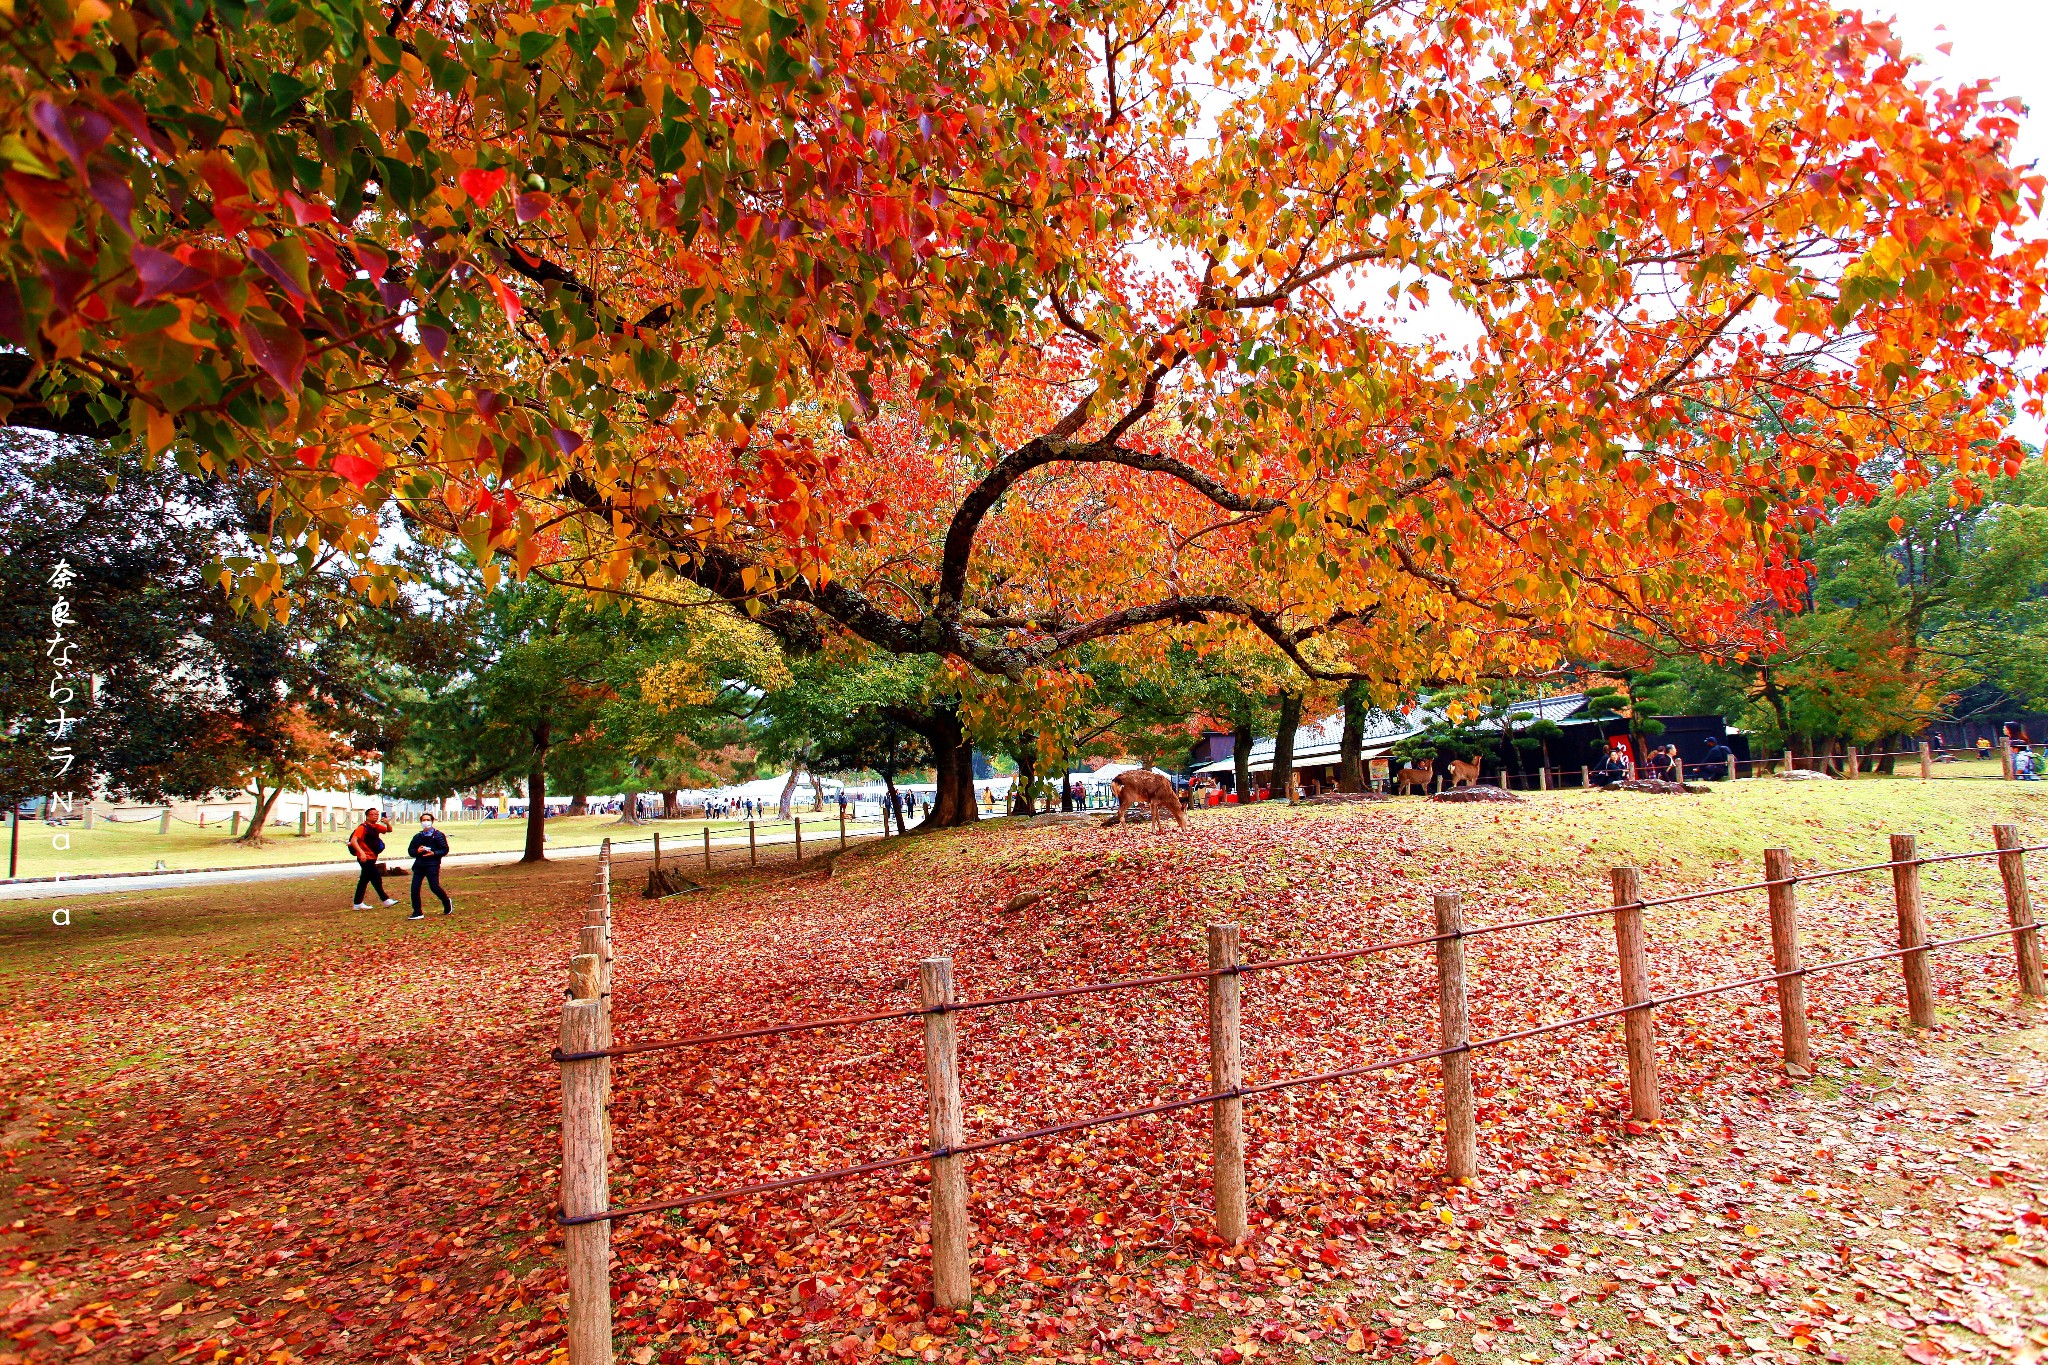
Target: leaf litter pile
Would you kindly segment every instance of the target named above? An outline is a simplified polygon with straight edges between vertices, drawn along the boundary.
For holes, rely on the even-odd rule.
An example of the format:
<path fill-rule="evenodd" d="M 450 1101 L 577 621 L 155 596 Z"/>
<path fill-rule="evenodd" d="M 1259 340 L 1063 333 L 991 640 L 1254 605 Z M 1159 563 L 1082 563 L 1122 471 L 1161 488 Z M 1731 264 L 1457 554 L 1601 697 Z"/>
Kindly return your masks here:
<path fill-rule="evenodd" d="M 1482 1177 L 1466 1190 L 1443 1184 L 1436 1067 L 1409 1067 L 1246 1102 L 1252 1239 L 1227 1248 L 1210 1236 L 1206 1111 L 1197 1109 L 1000 1148 L 969 1159 L 977 1304 L 968 1316 L 932 1314 L 919 1166 L 616 1224 L 614 1286 L 621 1360 L 925 1361 L 1613 1360 L 2022 1358 L 2048 1343 L 2040 1125 L 2048 1034 L 2014 1003 L 2009 945 L 1934 956 L 1942 1028 L 1929 1040 L 1902 1036 L 1903 994 L 1892 962 L 1808 979 L 1819 1080 L 1797 1086 L 1777 1068 L 1775 995 L 1753 989 L 1658 1011 L 1664 1124 L 1630 1124 L 1618 1020 L 1476 1054 Z M 546 1059 L 587 866 L 570 863 L 522 921 L 219 956 L 11 979 L 5 1054 L 7 1192 L 0 1255 L 0 1360 L 554 1360 L 563 1348 L 559 1236 L 551 1217 L 558 1084 Z M 991 828 L 866 851 L 830 869 L 656 903 L 616 902 L 615 1032 L 622 1043 L 915 1004 L 918 959 L 951 955 L 959 994 L 974 997 L 1198 967 L 1205 923 L 1239 923 L 1250 961 L 1429 933 L 1429 892 L 1459 890 L 1472 926 L 1600 904 L 1606 860 L 1559 818 L 1538 847 L 1494 810 L 1399 805 L 1209 815 L 1191 833 Z M 660 1201 L 917 1151 L 925 1145 L 920 1030 L 909 1020 L 625 1058 L 615 1066 L 614 1205 Z M 1208 1088 L 1200 981 L 960 1015 L 960 1068 L 970 1141 L 1173 1099 Z M 1246 1082 L 1309 1074 L 1435 1046 L 1434 971 L 1426 948 L 1243 978 Z M 1599 917 L 1468 942 L 1475 1038 L 1617 1004 L 1611 928 Z M 1654 989 L 1676 991 L 1769 970 L 1761 895 L 1649 910 Z M 1888 876 L 1801 887 L 1807 961 L 1885 949 L 1892 916 Z M 1935 937 L 1996 924 L 1996 872 L 1975 863 L 1928 878 Z M 1645 858 L 1645 895 L 1754 880 L 1753 867 Z"/>

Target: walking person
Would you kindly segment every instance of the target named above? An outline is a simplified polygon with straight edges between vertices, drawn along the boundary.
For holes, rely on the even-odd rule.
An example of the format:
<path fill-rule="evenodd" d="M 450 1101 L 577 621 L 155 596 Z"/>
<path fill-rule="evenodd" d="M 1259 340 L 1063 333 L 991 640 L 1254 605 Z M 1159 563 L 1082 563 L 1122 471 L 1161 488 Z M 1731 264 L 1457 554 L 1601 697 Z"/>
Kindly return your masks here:
<path fill-rule="evenodd" d="M 424 918 L 421 893 L 423 881 L 442 902 L 444 915 L 452 914 L 452 902 L 440 883 L 439 872 L 441 862 L 450 849 L 446 837 L 436 826 L 431 812 L 420 815 L 421 828 L 411 839 L 407 852 L 413 859 L 411 887 L 411 921 Z"/>
<path fill-rule="evenodd" d="M 353 909 L 366 910 L 371 908 L 364 897 L 367 889 L 374 887 L 384 906 L 389 907 L 399 903 L 387 895 L 381 879 L 382 873 L 380 860 L 385 846 L 381 835 L 391 831 L 392 826 L 382 820 L 376 807 L 366 811 L 362 821 L 351 833 L 347 845 L 359 864 L 359 880 L 355 892 Z"/>

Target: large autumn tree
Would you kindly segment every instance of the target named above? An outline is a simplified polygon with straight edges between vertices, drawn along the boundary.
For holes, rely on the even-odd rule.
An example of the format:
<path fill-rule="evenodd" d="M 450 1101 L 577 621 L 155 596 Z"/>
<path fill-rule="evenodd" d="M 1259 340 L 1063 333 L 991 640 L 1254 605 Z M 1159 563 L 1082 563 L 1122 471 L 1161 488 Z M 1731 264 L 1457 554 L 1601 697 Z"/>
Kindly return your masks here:
<path fill-rule="evenodd" d="M 1668 8 L 1600 0 L 1353 0 L 1345 4 L 1103 3 L 1060 9 L 939 3 L 494 6 L 17 5 L 8 26 L 6 331 L 22 349 L 12 420 L 61 427 L 118 420 L 197 469 L 260 464 L 275 481 L 279 531 L 368 553 L 384 503 L 523 569 L 564 557 L 570 577 L 679 576 L 804 647 L 830 632 L 1016 679 L 1090 640 L 1226 618 L 1246 622 L 1313 675 L 1452 682 L 1599 655 L 1610 631 L 1720 636 L 1739 630 L 1751 587 L 1798 592 L 1800 519 L 1868 489 L 1857 468 L 1872 444 L 1905 450 L 1904 483 L 1953 476 L 1960 497 L 2018 457 L 1998 414 L 2040 396 L 2014 357 L 2045 340 L 2038 179 L 2010 165 L 2016 107 L 1924 84 L 1885 26 L 1813 0 L 1731 0 Z M 941 823 L 972 817 L 958 726 L 933 728 Z M 261 562 L 239 572 L 237 590 L 261 601 L 284 576 Z M 1767 430 L 1744 418 L 1762 393 L 1786 419 Z M 1426 299 L 1435 334 L 1396 313 Z"/>

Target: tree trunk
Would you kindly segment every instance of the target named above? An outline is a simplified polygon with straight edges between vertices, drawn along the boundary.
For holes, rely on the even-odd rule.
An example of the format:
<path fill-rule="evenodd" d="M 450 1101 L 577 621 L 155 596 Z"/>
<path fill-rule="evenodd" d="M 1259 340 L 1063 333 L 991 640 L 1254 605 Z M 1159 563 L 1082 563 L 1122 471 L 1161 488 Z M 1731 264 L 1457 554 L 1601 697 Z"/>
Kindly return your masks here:
<path fill-rule="evenodd" d="M 681 818 L 681 810 L 679 796 L 679 789 L 666 789 L 663 793 L 663 813 L 661 818 L 665 820 L 673 820 Z"/>
<path fill-rule="evenodd" d="M 788 777 L 780 794 L 778 809 L 779 818 L 787 820 L 792 817 L 793 797 L 797 780 L 802 764 L 793 761 Z"/>
<path fill-rule="evenodd" d="M 1035 814 L 1035 794 L 1037 746 L 1033 734 L 1022 735 L 1012 752 L 1017 764 L 1017 778 L 1012 789 L 1011 814 L 1029 818 Z"/>
<path fill-rule="evenodd" d="M 550 722 L 543 720 L 534 726 L 533 744 L 527 781 L 527 826 L 521 863 L 545 862 L 546 781 L 545 772 L 546 758 L 551 736 Z"/>
<path fill-rule="evenodd" d="M 572 800 L 567 810 L 566 814 L 570 816 L 583 816 L 589 814 L 588 799 L 587 794 L 577 793 L 572 796 Z"/>
<path fill-rule="evenodd" d="M 259 848 L 264 844 L 263 834 L 271 810 L 282 793 L 283 788 L 281 783 L 271 790 L 267 799 L 264 795 L 264 786 L 260 781 L 256 786 L 256 800 L 249 829 L 235 841 Z"/>
<path fill-rule="evenodd" d="M 612 823 L 622 826 L 637 827 L 646 824 L 639 815 L 638 802 L 641 793 L 635 789 L 624 792 L 620 814 L 618 820 Z"/>
<path fill-rule="evenodd" d="M 1252 801 L 1250 769 L 1250 753 L 1254 743 L 1254 734 L 1251 726 L 1247 723 L 1236 725 L 1233 730 L 1233 762 L 1235 794 L 1240 805 Z"/>
<path fill-rule="evenodd" d="M 1280 801 L 1288 800 L 1290 796 L 1293 762 L 1294 736 L 1299 724 L 1303 701 L 1300 695 L 1284 691 L 1279 697 L 1279 711 L 1269 793 L 1269 799 Z"/>
<path fill-rule="evenodd" d="M 1355 683 L 1345 689 L 1343 696 L 1343 726 L 1340 749 L 1339 791 L 1358 794 L 1364 790 L 1362 744 L 1365 725 L 1365 704 L 1360 686 Z"/>
<path fill-rule="evenodd" d="M 823 813 L 825 806 L 825 798 L 821 779 L 815 771 L 806 766 L 806 772 L 812 788 L 814 801 L 813 808 L 814 813 Z"/>
<path fill-rule="evenodd" d="M 907 833 L 907 826 L 903 820 L 894 783 L 895 768 L 885 767 L 882 774 L 885 787 L 885 798 L 882 819 L 883 831 L 885 838 L 889 831 L 889 825 L 893 813 L 896 823 L 898 834 Z"/>
<path fill-rule="evenodd" d="M 936 792 L 929 812 L 917 828 L 924 829 L 950 828 L 977 822 L 979 817 L 973 790 L 973 748 L 955 711 L 944 708 L 918 712 L 906 708 L 890 707 L 885 712 L 888 718 L 923 736 L 933 755 Z"/>

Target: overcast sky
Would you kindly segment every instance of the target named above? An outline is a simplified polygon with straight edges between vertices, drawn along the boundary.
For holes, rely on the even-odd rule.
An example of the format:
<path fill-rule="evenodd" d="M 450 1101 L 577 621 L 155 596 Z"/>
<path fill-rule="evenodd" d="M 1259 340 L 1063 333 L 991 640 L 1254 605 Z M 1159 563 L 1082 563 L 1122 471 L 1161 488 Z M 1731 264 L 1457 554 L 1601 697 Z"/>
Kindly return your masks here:
<path fill-rule="evenodd" d="M 1994 97 L 2017 95 L 2029 106 L 2019 141 L 2018 160 L 2048 163 L 2048 0 L 1881 0 L 1863 7 L 1869 15 L 1891 17 L 1909 52 L 1925 60 L 1928 74 L 1946 86 L 1979 79 L 1992 79 Z M 2045 441 L 2042 425 L 2022 415 L 2015 424 L 2017 435 L 2040 446 Z M 1946 55 L 1937 49 L 1946 43 L 1951 49 Z"/>
<path fill-rule="evenodd" d="M 1926 61 L 1929 74 L 1948 85 L 1986 78 L 1995 81 L 1995 95 L 2019 95 L 2031 108 L 2021 136 L 2022 159 L 2048 159 L 2048 5 L 2041 0 L 1880 0 L 1864 7 L 1867 14 L 1892 18 L 1909 51 Z M 1952 46 L 1948 55 L 1937 50 L 1943 43 Z"/>

